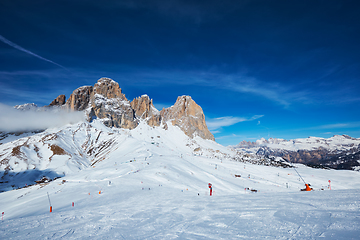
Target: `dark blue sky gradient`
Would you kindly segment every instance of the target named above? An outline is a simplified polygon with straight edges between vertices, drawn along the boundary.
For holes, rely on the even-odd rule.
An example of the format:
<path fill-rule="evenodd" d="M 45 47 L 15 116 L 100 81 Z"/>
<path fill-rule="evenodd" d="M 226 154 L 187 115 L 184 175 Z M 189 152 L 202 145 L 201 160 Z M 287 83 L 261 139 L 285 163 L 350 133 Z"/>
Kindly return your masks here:
<path fill-rule="evenodd" d="M 203 109 L 208 123 L 218 142 L 225 145 L 237 143 L 242 140 L 252 140 L 272 137 L 289 139 L 312 136 L 329 137 L 335 134 L 347 134 L 354 137 L 360 137 L 360 3 L 356 1 L 178 1 L 165 0 L 143 1 L 89 1 L 1 0 L 0 5 L 0 35 L 4 38 L 0 43 L 0 103 L 11 105 L 33 102 L 41 106 L 48 104 L 60 94 L 70 95 L 73 90 L 84 85 L 92 85 L 101 77 L 109 77 L 118 82 L 129 100 L 146 93 L 150 95 L 158 109 L 171 106 L 179 95 L 190 95 Z"/>

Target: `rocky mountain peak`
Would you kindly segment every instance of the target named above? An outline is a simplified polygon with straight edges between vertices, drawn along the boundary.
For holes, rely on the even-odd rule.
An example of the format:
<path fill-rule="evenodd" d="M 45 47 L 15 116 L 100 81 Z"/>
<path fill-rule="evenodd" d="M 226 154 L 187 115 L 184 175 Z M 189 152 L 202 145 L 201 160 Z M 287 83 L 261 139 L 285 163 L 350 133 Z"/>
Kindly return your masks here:
<path fill-rule="evenodd" d="M 73 91 L 69 98 L 66 102 L 66 107 L 71 110 L 74 111 L 80 111 L 84 110 L 88 107 L 93 90 L 93 87 L 91 86 L 82 86 L 84 87 L 80 87 Z"/>
<path fill-rule="evenodd" d="M 127 101 L 127 100 L 124 93 L 123 95 L 121 88 L 120 88 L 118 83 L 109 78 L 102 78 L 98 80 L 98 81 L 94 86 L 94 94 L 99 94 L 109 99 L 114 98 L 120 98 L 118 99 L 123 100 Z"/>
<path fill-rule="evenodd" d="M 174 105 L 169 108 L 161 110 L 161 115 L 165 122 L 171 120 L 172 125 L 180 127 L 185 133 L 187 135 L 191 137 L 197 135 L 205 139 L 215 140 L 213 136 L 208 129 L 205 122 L 205 117 L 202 108 L 198 105 L 196 103 L 190 96 L 179 96 L 176 101 Z"/>
<path fill-rule="evenodd" d="M 50 106 L 61 106 L 65 104 L 66 103 L 66 99 L 65 95 L 60 95 L 52 101 L 49 105 Z"/>
<path fill-rule="evenodd" d="M 206 126 L 204 113 L 200 106 L 196 104 L 194 100 L 189 96 L 182 96 L 178 97 L 174 105 L 159 112 L 153 105 L 153 100 L 147 95 L 143 95 L 134 99 L 131 103 L 123 93 L 118 83 L 109 78 L 100 78 L 94 86 L 84 86 L 74 90 L 65 104 L 65 108 L 75 111 L 81 111 L 86 110 L 87 117 L 89 121 L 95 118 L 101 119 L 104 124 L 109 127 L 115 127 L 129 129 L 137 128 L 140 120 L 145 120 L 149 126 L 159 126 L 163 124 L 165 129 L 167 126 L 167 122 L 170 121 L 172 125 L 178 126 L 181 129 L 190 137 L 199 136 L 205 139 L 209 139 L 214 140 L 214 136 L 210 132 Z M 63 102 L 63 98 L 59 99 L 54 102 Z"/>
<path fill-rule="evenodd" d="M 136 98 L 131 102 L 131 106 L 134 110 L 135 114 L 135 118 L 136 117 L 140 119 L 146 119 L 148 124 L 151 126 L 160 126 L 161 122 L 161 116 L 159 111 L 154 107 L 152 98 L 151 100 L 148 95 L 143 95 L 140 97 Z"/>
<path fill-rule="evenodd" d="M 144 119 L 148 117 L 149 117 L 149 115 L 154 108 L 152 99 L 150 99 L 148 95 L 143 95 L 140 97 L 138 97 L 134 99 L 133 100 L 131 103 L 131 107 L 134 109 L 135 113 L 136 116 L 141 118 Z"/>

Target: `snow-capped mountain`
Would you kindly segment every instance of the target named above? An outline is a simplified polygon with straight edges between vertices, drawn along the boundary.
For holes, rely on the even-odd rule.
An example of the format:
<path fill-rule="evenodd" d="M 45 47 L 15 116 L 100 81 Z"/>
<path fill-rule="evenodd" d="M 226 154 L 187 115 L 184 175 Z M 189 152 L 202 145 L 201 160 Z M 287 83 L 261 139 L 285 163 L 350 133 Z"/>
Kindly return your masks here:
<path fill-rule="evenodd" d="M 356 146 L 360 145 L 360 139 L 353 138 L 349 136 L 345 135 L 335 135 L 329 138 L 312 137 L 290 140 L 271 138 L 267 140 L 263 138 L 254 142 L 248 142 L 244 141 L 239 143 L 238 147 L 248 148 L 253 147 L 263 147 L 265 146 L 274 149 L 280 149 L 292 151 L 303 150 L 314 150 L 319 148 L 323 148 L 336 151 L 341 151 L 348 150 Z"/>
<path fill-rule="evenodd" d="M 360 172 L 313 169 L 301 164 L 290 164 L 282 158 L 258 153 L 264 146 L 236 149 L 225 147 L 215 142 L 207 129 L 201 108 L 188 96 L 180 96 L 172 107 L 158 111 L 146 94 L 129 102 L 116 83 L 109 79 L 100 79 L 96 85 L 77 88 L 66 102 L 65 96 L 60 95 L 49 106 L 36 108 L 35 114 L 54 111 L 75 111 L 81 115 L 86 114 L 87 120 L 65 121 L 69 124 L 36 129 L 41 131 L 9 133 L 0 132 L 0 211 L 3 223 L 0 227 L 0 239 L 80 239 L 84 238 L 103 239 L 296 239 L 330 238 L 339 239 L 358 239 L 360 228 L 356 222 L 359 216 Z M 311 184 L 312 192 L 300 192 L 306 182 Z M 350 139 L 346 138 L 340 148 L 351 149 Z M 328 143 L 332 149 L 343 137 Z M 301 140 L 302 144 L 314 144 L 313 138 L 307 142 Z M 284 139 L 273 144 L 289 144 Z M 25 107 L 23 113 L 31 110 Z"/>
<path fill-rule="evenodd" d="M 154 144 L 166 149 L 182 149 L 178 154 L 195 154 L 220 159 L 228 159 L 240 162 L 275 166 L 290 167 L 282 158 L 270 158 L 253 154 L 241 154 L 216 143 L 213 136 L 207 128 L 203 111 L 189 96 L 180 96 L 172 107 L 158 111 L 153 105 L 152 100 L 146 95 L 136 98 L 132 102 L 128 101 L 116 82 L 107 78 L 102 78 L 93 86 L 87 86 L 76 89 L 66 102 L 64 94 L 57 97 L 50 106 L 38 107 L 32 104 L 28 105 L 17 106 L 18 109 L 36 114 L 52 113 L 59 111 L 83 112 L 89 121 L 71 124 L 61 127 L 52 127 L 42 130 L 33 132 L 1 133 L 0 138 L 0 163 L 1 191 L 19 188 L 32 184 L 45 178 L 49 181 L 95 165 L 99 162 L 110 159 L 115 155 L 120 156 L 124 153 L 118 153 L 118 149 L 122 149 L 130 144 L 136 146 L 147 146 Z M 59 115 L 52 120 L 65 118 Z M 49 115 L 41 115 L 42 119 Z"/>
<path fill-rule="evenodd" d="M 38 109 L 38 106 L 34 103 L 25 103 L 27 104 L 18 105 L 14 106 L 15 109 L 23 111 L 36 110 Z"/>
<path fill-rule="evenodd" d="M 307 164 L 314 167 L 328 167 L 338 169 L 360 170 L 360 139 L 355 138 L 345 135 L 336 135 L 326 139 L 327 138 L 312 137 L 292 140 L 276 139 L 271 138 L 267 140 L 263 138 L 254 142 L 248 142 L 244 141 L 233 147 L 239 151 L 255 153 L 259 155 L 275 156 L 280 157 L 292 162 Z"/>
<path fill-rule="evenodd" d="M 159 111 L 154 107 L 153 102 L 147 95 L 143 95 L 130 102 L 120 88 L 118 83 L 108 78 L 102 78 L 93 86 L 83 86 L 73 91 L 69 98 L 63 106 L 65 108 L 74 111 L 85 111 L 88 120 L 90 121 L 95 118 L 100 119 L 107 127 L 115 127 L 127 129 L 132 129 L 136 128 L 141 120 L 146 120 L 147 124 L 151 126 L 161 126 L 167 129 L 167 122 L 170 121 L 172 125 L 180 127 L 186 135 L 192 137 L 199 136 L 205 139 L 209 139 L 214 140 L 214 136 L 210 132 L 206 126 L 204 114 L 200 106 L 196 104 L 194 100 L 189 96 L 182 96 L 178 97 L 174 105 L 168 108 Z"/>

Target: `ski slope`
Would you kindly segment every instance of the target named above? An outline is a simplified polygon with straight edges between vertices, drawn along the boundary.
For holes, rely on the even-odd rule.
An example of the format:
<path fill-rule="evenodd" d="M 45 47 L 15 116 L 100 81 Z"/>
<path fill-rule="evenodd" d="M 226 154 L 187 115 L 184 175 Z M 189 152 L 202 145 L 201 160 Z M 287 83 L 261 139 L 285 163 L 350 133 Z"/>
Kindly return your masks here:
<path fill-rule="evenodd" d="M 360 235 L 360 177 L 359 172 L 314 169 L 298 164 L 296 169 L 315 191 L 307 192 L 299 192 L 305 186 L 294 169 L 249 164 L 232 160 L 233 151 L 212 141 L 199 138 L 190 139 L 179 129 L 168 124 L 170 129 L 153 128 L 143 123 L 133 130 L 109 129 L 96 121 L 91 124 L 80 123 L 59 129 L 51 129 L 27 139 L 28 146 L 41 144 L 44 149 L 39 148 L 40 153 L 47 151 L 49 144 L 56 144 L 71 155 L 54 155 L 53 160 L 44 165 L 36 165 L 39 170 L 62 174 L 62 178 L 49 182 L 0 193 L 0 213 L 4 212 L 0 227 L 0 239 L 77 239 L 81 238 L 106 239 L 358 239 Z M 31 140 L 41 138 L 51 132 L 59 137 L 41 142 Z M 213 196 L 209 196 L 208 182 L 213 184 Z M 50 203 L 53 211 L 49 213 Z M 331 189 L 327 180 L 331 180 Z M 34 154 L 26 156 L 38 157 Z"/>

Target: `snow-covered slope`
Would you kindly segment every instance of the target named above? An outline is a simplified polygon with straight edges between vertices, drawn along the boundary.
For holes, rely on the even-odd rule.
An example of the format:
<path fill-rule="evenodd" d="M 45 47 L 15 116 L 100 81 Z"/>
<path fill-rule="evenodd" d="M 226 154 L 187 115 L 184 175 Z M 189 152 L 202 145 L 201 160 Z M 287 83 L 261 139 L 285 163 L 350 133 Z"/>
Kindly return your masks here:
<path fill-rule="evenodd" d="M 117 128 L 109 128 L 103 125 L 102 120 L 96 120 L 91 123 L 84 122 L 59 128 L 52 128 L 36 134 L 21 135 L 13 141 L 7 141 L 7 138 L 13 139 L 14 135 L 4 135 L 3 144 L 0 145 L 0 176 L 1 180 L 0 191 L 5 191 L 31 185 L 45 177 L 49 181 L 59 177 L 63 177 L 70 173 L 75 173 L 85 168 L 93 166 L 99 162 L 114 158 L 114 156 L 126 156 L 129 148 L 134 152 L 133 145 L 137 149 L 141 147 L 142 155 L 146 157 L 150 147 L 156 146 L 156 151 L 161 150 L 160 156 L 169 151 L 180 156 L 188 154 L 202 156 L 212 159 L 225 159 L 248 163 L 277 166 L 281 165 L 288 167 L 284 162 L 277 159 L 268 159 L 251 154 L 240 154 L 213 141 L 198 137 L 190 138 L 178 127 L 169 124 L 166 131 L 163 126 L 151 127 L 145 121 L 141 121 L 138 127 L 132 130 Z M 140 156 L 134 153 L 134 157 Z"/>
<path fill-rule="evenodd" d="M 177 127 L 168 124 L 168 130 L 158 127 L 151 127 L 144 122 L 132 130 L 108 128 L 96 120 L 92 123 L 80 123 L 46 131 L 0 145 L 12 169 L 4 178 L 11 174 L 17 175 L 7 179 L 16 185 L 24 185 L 25 173 L 37 170 L 50 178 L 56 176 L 61 178 L 14 190 L 4 183 L 0 183 L 5 192 L 0 193 L 0 212 L 4 212 L 4 219 L 0 227 L 0 239 L 25 239 L 59 238 L 74 239 L 82 238 L 109 239 L 263 239 L 357 239 L 360 233 L 360 227 L 357 223 L 360 210 L 360 172 L 314 169 L 295 163 L 298 173 L 314 188 L 314 192 L 299 192 L 305 186 L 294 169 L 253 164 L 249 160 L 259 161 L 250 154 L 241 156 L 237 152 L 222 146 L 213 141 L 196 137 L 192 140 Z M 208 182 L 213 184 L 213 197 L 209 196 Z M 54 212 L 48 212 L 50 203 Z M 331 192 L 328 181 L 331 180 Z"/>
<path fill-rule="evenodd" d="M 19 135 L 20 138 L 13 141 L 7 141 L 6 138 L 14 139 L 14 135 L 4 135 L 3 144 L 0 145 L 1 158 L 0 163 L 1 191 L 22 187 L 33 184 L 35 180 L 40 180 L 43 176 L 50 180 L 67 175 L 92 166 L 99 162 L 110 159 L 114 156 L 120 156 L 128 154 L 126 149 L 133 149 L 129 146 L 143 147 L 141 151 L 145 152 L 149 146 L 154 146 L 166 149 L 179 152 L 179 155 L 184 154 L 192 154 L 195 148 L 198 154 L 207 154 L 207 148 L 211 148 L 210 153 L 215 153 L 215 151 L 220 149 L 226 153 L 232 153 L 224 147 L 212 141 L 202 139 L 198 137 L 192 139 L 185 135 L 178 127 L 170 126 L 167 131 L 160 127 L 150 127 L 143 121 L 135 130 L 131 130 L 105 127 L 101 122 L 96 120 L 92 123 L 85 122 L 60 128 L 53 128 L 34 135 Z"/>

